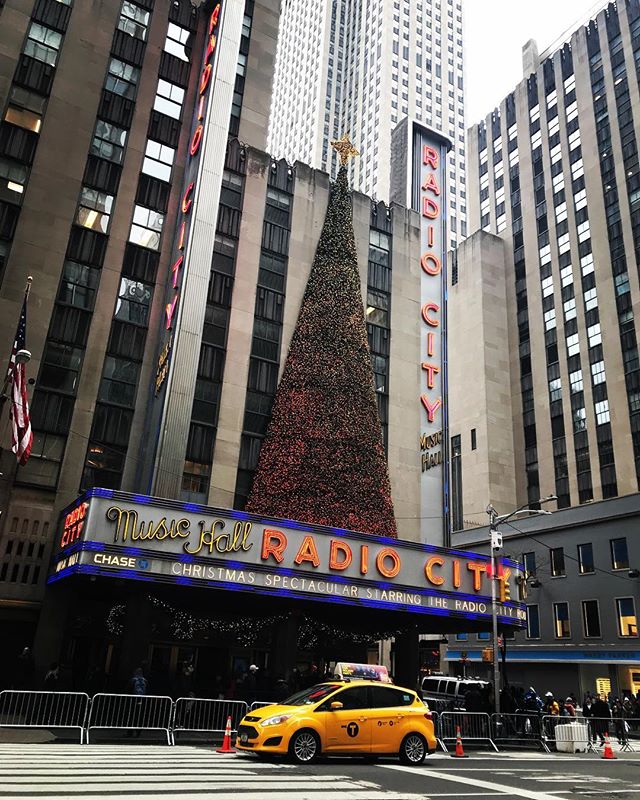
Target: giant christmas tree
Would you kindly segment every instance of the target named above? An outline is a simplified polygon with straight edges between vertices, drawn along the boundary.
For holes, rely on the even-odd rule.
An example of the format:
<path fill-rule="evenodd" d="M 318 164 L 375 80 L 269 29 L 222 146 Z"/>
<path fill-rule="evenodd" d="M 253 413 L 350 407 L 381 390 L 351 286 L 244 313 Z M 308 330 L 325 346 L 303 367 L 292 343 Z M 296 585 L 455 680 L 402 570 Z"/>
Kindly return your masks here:
<path fill-rule="evenodd" d="M 249 512 L 389 536 L 397 535 L 387 467 L 377 407 L 357 262 L 346 160 L 356 153 L 346 137 L 333 144 L 343 162 L 336 181 L 331 188 L 328 209 L 281 380 L 274 401 L 270 425 L 261 448 L 260 456 L 247 506 Z"/>

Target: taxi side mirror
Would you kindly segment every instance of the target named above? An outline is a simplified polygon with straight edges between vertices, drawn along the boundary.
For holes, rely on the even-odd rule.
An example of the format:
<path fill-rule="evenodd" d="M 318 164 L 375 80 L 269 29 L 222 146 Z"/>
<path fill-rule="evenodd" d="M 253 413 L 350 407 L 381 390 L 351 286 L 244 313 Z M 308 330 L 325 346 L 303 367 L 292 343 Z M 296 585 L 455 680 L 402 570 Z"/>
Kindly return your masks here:
<path fill-rule="evenodd" d="M 330 710 L 335 711 L 343 709 L 343 703 L 339 701 L 332 701 L 330 705 Z"/>

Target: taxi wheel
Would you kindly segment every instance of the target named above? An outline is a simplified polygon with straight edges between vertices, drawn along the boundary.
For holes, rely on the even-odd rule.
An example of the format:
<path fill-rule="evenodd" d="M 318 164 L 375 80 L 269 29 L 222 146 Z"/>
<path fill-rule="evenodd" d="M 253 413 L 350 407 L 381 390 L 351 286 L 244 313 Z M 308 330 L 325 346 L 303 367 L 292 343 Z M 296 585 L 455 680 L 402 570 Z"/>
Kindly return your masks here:
<path fill-rule="evenodd" d="M 320 752 L 320 742 L 316 733 L 311 730 L 304 729 L 297 732 L 292 736 L 289 747 L 289 753 L 292 759 L 298 763 L 303 764 L 309 764 L 316 760 Z"/>
<path fill-rule="evenodd" d="M 417 733 L 409 733 L 403 740 L 400 749 L 399 756 L 402 763 L 415 766 L 422 764 L 425 758 L 427 751 L 427 745 L 423 736 Z"/>

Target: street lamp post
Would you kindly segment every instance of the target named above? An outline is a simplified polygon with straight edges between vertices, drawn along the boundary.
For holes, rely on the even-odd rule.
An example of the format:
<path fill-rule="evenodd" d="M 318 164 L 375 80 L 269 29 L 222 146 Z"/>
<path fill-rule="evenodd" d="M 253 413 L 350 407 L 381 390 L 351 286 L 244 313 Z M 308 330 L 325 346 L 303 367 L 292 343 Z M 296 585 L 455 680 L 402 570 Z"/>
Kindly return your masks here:
<path fill-rule="evenodd" d="M 552 512 L 539 509 L 530 509 L 525 505 L 505 515 L 499 515 L 493 505 L 488 504 L 486 511 L 490 519 L 491 580 L 492 633 L 493 670 L 495 714 L 500 714 L 500 700 L 501 682 L 499 660 L 498 633 L 498 615 L 497 592 L 498 570 L 498 554 L 502 551 L 503 543 L 502 535 L 499 530 L 499 526 L 520 515 L 526 514 L 531 516 L 552 514 Z M 558 498 L 552 495 L 539 501 L 540 504 L 554 501 Z"/>

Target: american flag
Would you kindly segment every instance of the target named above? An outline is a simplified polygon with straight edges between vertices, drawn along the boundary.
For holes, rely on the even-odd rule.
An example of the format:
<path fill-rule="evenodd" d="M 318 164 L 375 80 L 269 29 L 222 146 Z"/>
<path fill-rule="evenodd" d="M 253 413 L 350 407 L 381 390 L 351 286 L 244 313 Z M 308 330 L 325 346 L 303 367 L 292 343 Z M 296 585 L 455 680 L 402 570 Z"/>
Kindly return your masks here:
<path fill-rule="evenodd" d="M 10 415 L 12 426 L 12 449 L 20 465 L 26 464 L 32 448 L 33 436 L 29 412 L 27 390 L 26 367 L 24 362 L 19 362 L 15 359 L 18 351 L 25 349 L 26 339 L 26 317 L 27 297 L 25 296 L 10 360 L 8 377 L 11 382 L 11 406 Z"/>

